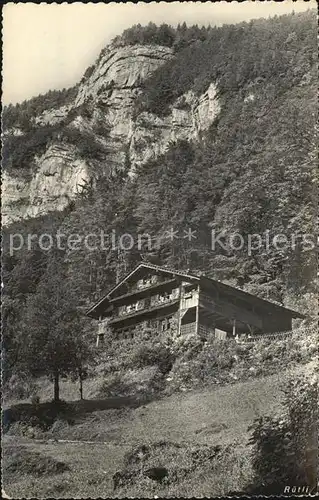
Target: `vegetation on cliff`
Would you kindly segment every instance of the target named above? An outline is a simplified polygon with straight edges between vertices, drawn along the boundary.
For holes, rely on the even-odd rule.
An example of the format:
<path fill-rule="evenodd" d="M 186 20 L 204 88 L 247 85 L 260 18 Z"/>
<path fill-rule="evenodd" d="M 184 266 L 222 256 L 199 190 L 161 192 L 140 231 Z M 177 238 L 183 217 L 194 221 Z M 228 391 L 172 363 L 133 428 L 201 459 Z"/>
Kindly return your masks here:
<path fill-rule="evenodd" d="M 168 112 L 168 106 L 179 96 L 190 90 L 194 90 L 199 95 L 203 93 L 211 82 L 218 82 L 219 93 L 227 100 L 232 93 L 239 93 L 248 86 L 251 92 L 258 89 L 275 97 L 299 84 L 306 85 L 315 77 L 316 45 L 315 37 L 316 21 L 313 10 L 306 13 L 282 16 L 266 20 L 260 19 L 238 24 L 204 29 L 196 37 L 195 30 L 193 43 L 180 50 L 177 56 L 156 71 L 145 84 L 144 92 L 141 98 L 141 107 L 157 114 Z"/>
<path fill-rule="evenodd" d="M 15 105 L 10 104 L 4 107 L 2 117 L 2 126 L 5 131 L 14 127 L 26 132 L 29 131 L 32 124 L 32 120 L 34 119 L 47 109 L 56 109 L 71 104 L 74 100 L 77 94 L 78 89 L 78 85 L 66 89 L 58 90 L 49 90 L 46 94 L 40 95 L 24 101 Z"/>

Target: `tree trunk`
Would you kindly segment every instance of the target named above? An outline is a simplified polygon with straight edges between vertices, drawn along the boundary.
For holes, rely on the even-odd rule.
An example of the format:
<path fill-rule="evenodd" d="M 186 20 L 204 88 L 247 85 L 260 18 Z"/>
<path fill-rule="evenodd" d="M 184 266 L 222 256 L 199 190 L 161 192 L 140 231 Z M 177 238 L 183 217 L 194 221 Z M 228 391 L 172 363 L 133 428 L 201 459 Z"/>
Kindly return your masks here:
<path fill-rule="evenodd" d="M 83 381 L 82 370 L 80 367 L 79 372 L 79 382 L 80 386 L 79 387 L 80 395 L 80 399 L 83 400 Z"/>
<path fill-rule="evenodd" d="M 57 369 L 54 374 L 54 402 L 58 402 L 60 401 L 59 396 L 59 373 Z"/>

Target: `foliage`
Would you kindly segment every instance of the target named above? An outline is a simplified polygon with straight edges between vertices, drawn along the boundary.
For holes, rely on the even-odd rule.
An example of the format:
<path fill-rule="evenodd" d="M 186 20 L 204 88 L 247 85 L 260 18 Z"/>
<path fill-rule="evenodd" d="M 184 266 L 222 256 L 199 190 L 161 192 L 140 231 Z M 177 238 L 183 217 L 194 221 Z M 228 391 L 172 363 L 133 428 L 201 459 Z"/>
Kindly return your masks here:
<path fill-rule="evenodd" d="M 162 373 L 165 374 L 171 370 L 174 361 L 174 357 L 170 349 L 164 345 L 154 341 L 143 345 L 139 347 L 133 352 L 131 365 L 140 368 L 157 365 Z"/>
<path fill-rule="evenodd" d="M 245 449 L 236 445 L 230 445 L 222 446 L 214 444 L 201 444 L 194 442 L 183 443 L 165 440 L 150 443 L 145 440 L 127 453 L 124 458 L 124 467 L 113 476 L 114 488 L 119 496 L 129 496 L 140 497 L 147 492 L 147 496 L 158 494 L 163 497 L 199 497 L 224 496 L 229 495 L 237 486 L 246 484 L 251 475 L 249 460 Z M 156 481 L 156 476 L 150 476 L 149 472 L 163 470 L 167 473 L 163 481 Z M 147 477 L 153 477 L 154 481 L 149 481 Z"/>
<path fill-rule="evenodd" d="M 139 401 L 149 401 L 155 393 L 157 396 L 163 387 L 163 377 L 161 372 L 156 365 L 148 365 L 141 368 L 140 367 L 130 368 L 121 368 L 114 372 L 105 375 L 104 380 L 99 390 L 99 397 L 107 398 L 110 397 L 129 397 L 134 398 L 135 405 Z"/>
<path fill-rule="evenodd" d="M 64 462 L 58 461 L 50 457 L 44 456 L 38 452 L 30 451 L 21 445 L 20 447 L 7 447 L 3 465 L 3 472 L 6 480 L 8 475 L 30 474 L 36 476 L 59 474 L 69 470 L 69 467 Z"/>
<path fill-rule="evenodd" d="M 217 82 L 221 95 L 240 91 L 246 84 L 254 82 L 265 85 L 270 79 L 274 85 L 284 84 L 290 87 L 299 83 L 306 73 L 310 72 L 315 60 L 315 46 L 313 34 L 315 30 L 315 11 L 310 11 L 306 13 L 276 17 L 269 20 L 261 19 L 241 23 L 234 26 L 228 25 L 213 28 L 181 27 L 179 48 L 182 48 L 177 57 L 169 61 L 152 75 L 146 83 L 142 98 L 143 108 L 158 114 L 166 114 L 170 103 L 179 96 L 192 88 L 199 94 L 206 90 L 210 82 Z M 303 50 L 298 50 L 301 43 Z M 296 58 L 295 65 L 291 62 Z"/>
<path fill-rule="evenodd" d="M 207 385 L 220 385 L 244 381 L 254 378 L 263 377 L 282 370 L 288 366 L 292 367 L 298 364 L 306 364 L 312 361 L 316 355 L 317 334 L 315 327 L 313 331 L 297 333 L 289 339 L 282 339 L 261 340 L 254 343 L 240 344 L 230 339 L 226 341 L 212 340 L 208 342 L 203 342 L 196 338 L 181 340 L 174 349 L 175 361 L 169 374 L 169 381 L 165 391 L 169 393 L 179 390 L 184 390 Z"/>
<path fill-rule="evenodd" d="M 77 85 L 68 89 L 56 90 L 49 90 L 46 94 L 38 96 L 14 105 L 10 104 L 3 108 L 2 121 L 3 129 L 6 130 L 13 128 L 17 128 L 27 133 L 32 127 L 32 121 L 35 117 L 40 115 L 44 111 L 48 109 L 56 109 L 69 104 L 75 99 L 78 89 Z"/>
<path fill-rule="evenodd" d="M 254 447 L 253 464 L 255 475 L 254 483 L 248 489 L 249 493 L 266 495 L 277 494 L 282 494 L 286 485 L 307 486 L 312 490 L 317 486 L 317 430 L 318 412 L 317 385 L 315 380 L 304 376 L 291 381 L 285 389 L 286 396 L 285 405 L 286 412 L 279 418 L 267 417 L 258 419 L 252 427 L 251 443 Z"/>
<path fill-rule="evenodd" d="M 24 346 L 22 351 L 23 359 L 20 360 L 26 371 L 32 375 L 37 376 L 45 374 L 54 380 L 54 401 L 59 401 L 59 378 L 68 374 L 77 373 L 82 381 L 84 371 L 83 366 L 90 356 L 91 352 L 88 344 L 84 342 L 82 333 L 80 329 L 83 328 L 83 322 L 77 310 L 75 290 L 69 290 L 65 272 L 65 266 L 60 255 L 50 255 L 47 267 L 37 288 L 35 293 L 29 296 L 26 302 L 26 309 L 22 324 L 23 331 L 28 331 L 28 343 Z"/>
<path fill-rule="evenodd" d="M 121 36 L 116 37 L 113 41 L 113 46 L 134 45 L 138 44 L 143 45 L 160 45 L 174 48 L 176 50 L 190 43 L 200 37 L 205 38 L 205 34 L 211 28 L 199 28 L 196 24 L 195 26 L 187 27 L 185 22 L 181 25 L 179 24 L 176 29 L 166 24 L 162 24 L 159 26 L 151 22 L 147 26 L 143 26 L 140 24 L 135 25 L 125 30 L 124 31 Z"/>
<path fill-rule="evenodd" d="M 84 73 L 82 80 L 83 81 L 84 81 L 90 78 L 90 77 L 94 71 L 95 67 L 94 63 L 93 65 L 89 66 Z"/>
<path fill-rule="evenodd" d="M 37 404 L 31 404 L 25 403 L 14 405 L 9 408 L 4 410 L 3 415 L 3 425 L 4 431 L 8 431 L 13 434 L 17 433 L 22 435 L 28 433 L 30 438 L 30 430 L 34 433 L 38 433 L 50 429 L 56 420 L 64 420 L 72 423 L 72 418 L 70 408 L 68 404 L 61 400 L 59 401 L 55 401 Z"/>
<path fill-rule="evenodd" d="M 117 396 L 122 395 L 124 391 L 125 392 L 127 388 L 123 382 L 121 374 L 117 372 L 117 373 L 108 376 L 104 381 L 100 388 L 100 396 L 104 398 Z"/>
<path fill-rule="evenodd" d="M 69 126 L 69 122 L 73 119 L 73 112 L 61 123 L 54 125 L 49 125 L 38 127 L 34 127 L 29 131 L 22 135 L 10 135 L 5 139 L 3 147 L 3 168 L 8 171 L 11 175 L 21 175 L 21 171 L 25 171 L 25 175 L 30 176 L 35 171 L 35 156 L 41 156 L 51 144 L 62 141 L 63 143 L 73 145 L 81 158 L 88 160 L 96 159 L 100 160 L 104 158 L 106 153 L 106 149 L 98 140 L 94 135 L 88 132 L 79 130 L 73 126 Z M 76 112 L 84 113 L 84 109 L 81 109 Z"/>

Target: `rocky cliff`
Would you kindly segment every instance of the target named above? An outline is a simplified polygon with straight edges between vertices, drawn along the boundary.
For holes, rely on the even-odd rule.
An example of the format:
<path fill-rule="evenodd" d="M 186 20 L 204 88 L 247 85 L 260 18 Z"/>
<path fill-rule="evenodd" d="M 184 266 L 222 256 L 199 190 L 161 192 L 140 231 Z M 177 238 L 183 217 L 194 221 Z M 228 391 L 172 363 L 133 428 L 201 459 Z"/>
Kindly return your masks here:
<path fill-rule="evenodd" d="M 106 175 L 110 172 L 122 168 L 126 164 L 130 165 L 132 176 L 136 167 L 151 158 L 164 152 L 170 142 L 178 139 L 198 140 L 201 131 L 206 129 L 214 120 L 220 111 L 216 84 L 212 81 L 205 93 L 199 97 L 190 92 L 178 98 L 170 107 L 170 112 L 163 117 L 156 114 L 146 112 L 136 113 L 135 103 L 137 98 L 143 91 L 143 82 L 156 69 L 174 56 L 170 48 L 152 45 L 115 47 L 111 45 L 103 50 L 88 76 L 82 79 L 74 102 L 56 109 L 47 109 L 34 119 L 33 125 L 39 128 L 50 126 L 65 126 L 69 129 L 76 129 L 102 148 L 104 153 L 97 159 L 93 160 L 81 152 L 76 143 L 70 144 L 63 134 L 55 134 L 44 152 L 34 157 L 30 164 L 30 174 L 27 178 L 18 171 L 3 176 L 3 223 L 8 224 L 22 218 L 35 217 L 53 210 L 63 210 L 79 192 L 83 183 L 88 182 L 93 174 Z M 15 135 L 20 134 L 19 130 L 13 130 Z"/>

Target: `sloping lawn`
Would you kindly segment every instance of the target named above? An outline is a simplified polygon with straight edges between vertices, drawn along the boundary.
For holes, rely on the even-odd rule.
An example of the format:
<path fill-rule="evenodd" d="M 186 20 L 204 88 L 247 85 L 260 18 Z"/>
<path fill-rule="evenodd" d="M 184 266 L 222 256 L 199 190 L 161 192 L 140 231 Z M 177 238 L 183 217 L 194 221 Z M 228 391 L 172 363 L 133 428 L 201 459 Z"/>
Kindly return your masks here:
<path fill-rule="evenodd" d="M 267 414 L 275 415 L 280 409 L 282 395 L 278 385 L 284 381 L 284 373 L 260 379 L 216 388 L 177 394 L 134 408 L 107 409 L 81 415 L 72 426 L 62 421 L 56 425 L 38 441 L 10 435 L 5 436 L 5 449 L 24 448 L 56 461 L 62 462 L 70 469 L 58 474 L 34 474 L 25 472 L 25 467 L 17 465 L 14 475 L 4 472 L 4 488 L 7 494 L 13 498 L 30 497 L 76 497 L 80 498 L 95 497 L 108 497 L 120 495 L 120 492 L 114 492 L 112 476 L 123 467 L 123 459 L 127 452 L 142 444 L 147 445 L 161 441 L 182 444 L 187 456 L 187 447 L 211 445 L 218 445 L 227 451 L 212 470 L 205 466 L 195 471 L 177 484 L 159 486 L 149 479 L 141 485 L 142 492 L 135 483 L 124 495 L 146 496 L 159 495 L 184 496 L 216 494 L 226 494 L 229 489 L 242 487 L 236 478 L 240 478 L 241 468 L 245 468 L 242 479 L 243 484 L 249 473 L 249 453 L 247 428 L 254 418 Z M 88 441 L 92 440 L 96 443 L 69 443 L 52 441 L 59 439 Z M 164 449 L 158 458 L 166 465 L 171 463 Z"/>

